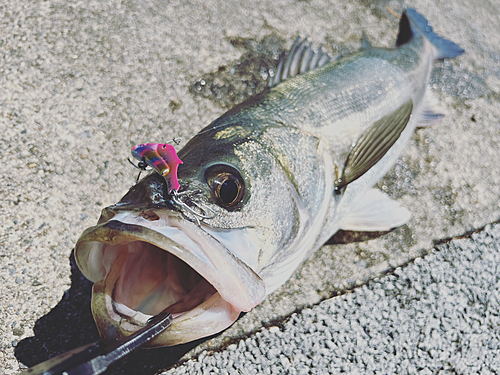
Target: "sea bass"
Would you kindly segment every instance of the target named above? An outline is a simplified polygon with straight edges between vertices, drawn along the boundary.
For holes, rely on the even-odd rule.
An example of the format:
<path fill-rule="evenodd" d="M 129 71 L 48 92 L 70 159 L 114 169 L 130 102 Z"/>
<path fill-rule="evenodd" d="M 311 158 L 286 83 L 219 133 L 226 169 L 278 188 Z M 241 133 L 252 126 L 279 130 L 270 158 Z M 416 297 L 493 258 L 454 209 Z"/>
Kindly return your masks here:
<path fill-rule="evenodd" d="M 444 116 L 434 106 L 428 83 L 434 60 L 459 56 L 464 52 L 458 45 L 435 34 L 424 17 L 411 8 L 402 13 L 395 49 L 375 48 L 364 41 L 361 51 L 331 62 L 324 52 L 314 52 L 309 43 L 296 43 L 286 58 L 282 59 L 269 87 L 260 94 L 233 108 L 195 135 L 178 154 L 182 162 L 178 167 L 179 189 L 170 191 L 162 175 L 154 172 L 132 187 L 119 203 L 104 209 L 97 225 L 84 231 L 74 248 L 77 264 L 85 276 L 93 282 L 92 311 L 102 339 L 111 341 L 123 338 L 144 326 L 151 317 L 166 309 L 174 316 L 173 325 L 152 342 L 152 346 L 175 345 L 217 333 L 231 325 L 242 312 L 250 311 L 291 276 L 298 266 L 340 229 L 370 231 L 388 230 L 406 223 L 410 217 L 409 211 L 372 187 L 394 164 L 417 126 L 433 124 Z"/>

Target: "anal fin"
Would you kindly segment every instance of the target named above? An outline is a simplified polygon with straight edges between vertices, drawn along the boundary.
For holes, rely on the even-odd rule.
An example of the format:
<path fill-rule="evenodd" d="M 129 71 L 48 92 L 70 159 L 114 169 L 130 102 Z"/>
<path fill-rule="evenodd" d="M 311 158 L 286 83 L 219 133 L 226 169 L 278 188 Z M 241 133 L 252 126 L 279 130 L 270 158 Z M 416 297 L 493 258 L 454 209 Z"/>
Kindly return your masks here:
<path fill-rule="evenodd" d="M 410 99 L 394 111 L 372 124 L 359 138 L 348 156 L 342 173 L 340 177 L 335 183 L 335 188 L 336 192 L 340 192 L 342 188 L 346 186 L 360 177 L 376 164 L 389 150 L 399 138 L 409 121 L 413 108 L 413 101 Z"/>
<path fill-rule="evenodd" d="M 360 50 L 365 50 L 373 47 L 371 43 L 369 41 L 367 36 L 363 31 L 361 46 Z"/>
<path fill-rule="evenodd" d="M 353 210 L 347 215 L 340 229 L 354 231 L 387 231 L 393 228 L 398 227 L 408 222 L 411 217 L 410 211 L 403 207 L 383 193 L 376 189 L 370 189 L 357 203 Z"/>
<path fill-rule="evenodd" d="M 431 90 L 428 86 L 424 95 L 422 106 L 422 111 L 419 116 L 417 126 L 420 127 L 425 127 L 433 125 L 440 122 L 445 117 L 445 113 L 443 109 L 438 105 L 438 102 Z"/>

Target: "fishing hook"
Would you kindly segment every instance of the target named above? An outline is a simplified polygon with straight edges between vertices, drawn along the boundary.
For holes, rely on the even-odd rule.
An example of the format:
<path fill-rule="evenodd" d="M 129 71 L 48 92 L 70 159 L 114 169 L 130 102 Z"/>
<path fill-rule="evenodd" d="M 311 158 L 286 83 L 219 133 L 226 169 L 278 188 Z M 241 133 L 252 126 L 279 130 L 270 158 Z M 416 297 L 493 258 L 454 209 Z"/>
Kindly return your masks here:
<path fill-rule="evenodd" d="M 198 212 L 188 205 L 181 199 L 181 195 L 175 189 L 171 193 L 171 200 L 175 207 L 180 210 L 184 217 L 191 221 L 195 221 L 201 227 L 201 221 L 214 218 L 216 216 L 216 212 L 208 206 L 192 201 L 191 203 L 202 212 Z M 191 214 L 193 217 L 188 216 L 185 211 Z"/>

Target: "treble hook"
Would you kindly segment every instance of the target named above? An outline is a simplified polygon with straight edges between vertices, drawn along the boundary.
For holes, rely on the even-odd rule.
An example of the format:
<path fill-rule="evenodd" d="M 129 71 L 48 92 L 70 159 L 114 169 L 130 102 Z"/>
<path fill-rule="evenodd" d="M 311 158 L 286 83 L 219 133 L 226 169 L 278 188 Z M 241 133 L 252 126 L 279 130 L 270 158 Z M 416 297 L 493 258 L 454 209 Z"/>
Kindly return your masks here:
<path fill-rule="evenodd" d="M 196 206 L 201 212 L 201 213 L 194 210 L 188 205 L 180 198 L 180 194 L 174 189 L 171 193 L 171 200 L 174 205 L 180 210 L 184 217 L 191 221 L 196 221 L 197 225 L 201 226 L 201 220 L 210 219 L 214 218 L 216 215 L 215 211 L 209 207 L 205 205 L 192 201 L 192 204 Z M 185 211 L 186 211 L 192 214 L 194 218 L 188 216 Z"/>

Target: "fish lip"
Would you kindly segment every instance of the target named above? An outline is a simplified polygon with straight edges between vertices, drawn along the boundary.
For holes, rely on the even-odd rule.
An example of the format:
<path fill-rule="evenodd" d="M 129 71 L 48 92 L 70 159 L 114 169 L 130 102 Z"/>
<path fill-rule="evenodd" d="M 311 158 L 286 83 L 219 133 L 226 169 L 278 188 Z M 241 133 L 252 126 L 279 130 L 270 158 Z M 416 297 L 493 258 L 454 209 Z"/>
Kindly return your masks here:
<path fill-rule="evenodd" d="M 151 217 L 138 210 L 119 210 L 113 215 L 109 215 L 107 221 L 99 220 L 100 224 L 87 229 L 82 235 L 75 246 L 75 259 L 84 276 L 96 283 L 107 277 L 107 273 L 97 272 L 89 265 L 89 257 L 94 243 L 106 245 L 124 245 L 136 241 L 148 243 L 175 256 L 183 261 L 213 286 L 216 292 L 228 305 L 233 317 L 235 312 L 248 311 L 260 303 L 266 294 L 264 282 L 254 271 L 238 258 L 233 255 L 227 248 L 199 226 L 184 219 L 177 213 L 167 209 L 152 209 L 147 210 L 148 214 L 156 215 L 158 219 L 151 221 Z M 127 320 L 137 330 L 146 324 L 150 315 L 144 314 L 138 320 L 123 307 L 113 301 L 112 305 L 107 308 L 109 315 L 112 309 L 114 313 Z M 191 310 L 174 316 L 173 325 L 177 322 L 184 320 L 184 315 L 191 313 L 204 303 L 203 302 Z M 170 228 L 170 237 L 168 232 L 166 228 Z"/>
<path fill-rule="evenodd" d="M 144 345 L 144 347 L 156 347 L 176 345 L 181 344 L 220 332 L 236 321 L 241 312 L 235 309 L 220 298 L 219 293 L 215 293 L 209 299 L 190 311 L 176 316 L 169 328 L 164 332 L 151 341 Z M 114 311 L 115 306 L 112 297 L 108 294 L 98 290 L 101 286 L 94 284 L 92 302 L 92 312 L 101 337 L 106 342 L 110 344 L 120 340 L 132 334 L 144 326 L 145 322 L 137 322 L 130 318 L 130 314 L 119 314 Z M 211 325 L 210 319 L 214 313 L 217 314 L 217 310 L 224 310 L 225 320 L 214 329 Z M 107 313 L 107 318 L 102 316 L 96 315 L 94 307 L 98 305 L 105 307 L 99 311 Z M 145 321 L 149 316 L 145 315 Z"/>

